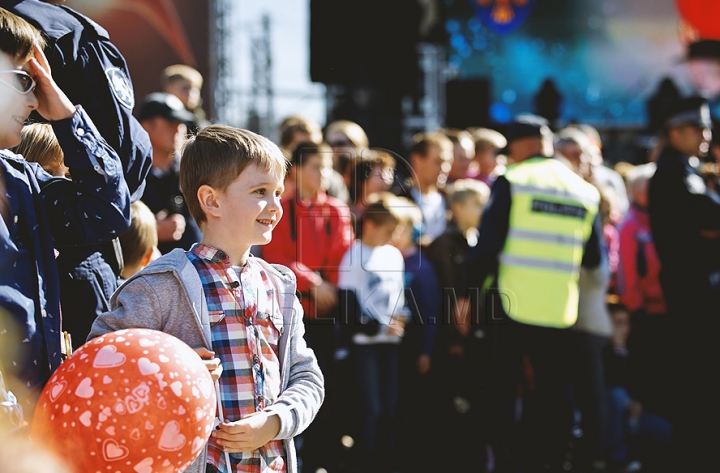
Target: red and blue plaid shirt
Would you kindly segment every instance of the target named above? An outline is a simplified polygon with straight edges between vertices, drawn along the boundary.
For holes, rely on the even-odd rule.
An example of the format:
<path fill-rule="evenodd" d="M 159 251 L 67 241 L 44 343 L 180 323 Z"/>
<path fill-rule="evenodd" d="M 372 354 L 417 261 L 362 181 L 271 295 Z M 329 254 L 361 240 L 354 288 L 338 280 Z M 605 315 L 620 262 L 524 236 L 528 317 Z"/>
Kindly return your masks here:
<path fill-rule="evenodd" d="M 274 295 L 275 290 L 261 266 L 251 256 L 242 268 L 231 267 L 227 254 L 221 250 L 201 244 L 195 244 L 187 254 L 188 258 L 197 270 L 202 282 L 208 307 L 211 328 L 212 348 L 222 364 L 223 370 L 220 380 L 220 394 L 225 420 L 230 422 L 239 420 L 251 413 L 260 411 L 269 406 L 279 397 L 281 384 L 278 344 L 283 327 L 282 317 Z M 208 462 L 224 473 L 286 472 L 286 465 L 282 442 L 275 439 L 259 449 L 249 453 L 230 453 L 231 469 L 225 463 L 222 448 L 215 443 L 211 436 L 208 447 Z"/>

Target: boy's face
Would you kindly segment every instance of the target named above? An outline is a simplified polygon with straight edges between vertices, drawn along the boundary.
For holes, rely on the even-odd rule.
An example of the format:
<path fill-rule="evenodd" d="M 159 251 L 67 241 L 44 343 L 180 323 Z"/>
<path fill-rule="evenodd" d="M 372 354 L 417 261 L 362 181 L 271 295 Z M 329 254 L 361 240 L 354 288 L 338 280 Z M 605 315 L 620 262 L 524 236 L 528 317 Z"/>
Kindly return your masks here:
<path fill-rule="evenodd" d="M 329 174 L 332 170 L 332 156 L 328 153 L 324 154 L 316 154 L 304 160 L 304 165 L 298 168 L 296 174 L 296 185 L 305 197 L 313 197 L 322 189 L 328 186 Z"/>
<path fill-rule="evenodd" d="M 147 131 L 154 150 L 169 154 L 173 154 L 179 151 L 185 139 L 187 132 L 186 125 L 182 122 L 169 120 L 165 118 L 157 116 L 143 121 L 143 127 Z"/>
<path fill-rule="evenodd" d="M 189 80 L 185 79 L 179 79 L 167 85 L 166 92 L 170 93 L 178 97 L 186 108 L 189 110 L 194 110 L 199 104 L 201 94 L 199 88 L 193 86 Z"/>
<path fill-rule="evenodd" d="M 231 183 L 225 191 L 218 193 L 218 203 L 219 223 L 223 228 L 224 234 L 231 235 L 234 245 L 239 247 L 248 248 L 253 245 L 267 244 L 272 239 L 272 232 L 282 216 L 283 212 L 280 202 L 280 197 L 284 189 L 284 176 L 260 169 L 255 165 L 250 165 Z"/>
<path fill-rule="evenodd" d="M 27 71 L 29 60 L 18 60 L 5 53 L 0 52 L 0 149 L 5 149 L 18 145 L 21 140 L 21 131 L 28 116 L 39 105 L 33 91 L 23 95 L 11 86 L 18 78 L 14 71 Z"/>
<path fill-rule="evenodd" d="M 467 197 L 463 200 L 452 205 L 453 214 L 459 226 L 465 229 L 478 227 L 482 214 L 483 207 L 481 201 L 477 196 L 472 195 Z"/>
<path fill-rule="evenodd" d="M 390 242 L 397 227 L 397 223 L 393 222 L 389 222 L 381 225 L 376 224 L 368 219 L 363 226 L 362 241 L 366 246 L 375 247 L 382 246 Z"/>

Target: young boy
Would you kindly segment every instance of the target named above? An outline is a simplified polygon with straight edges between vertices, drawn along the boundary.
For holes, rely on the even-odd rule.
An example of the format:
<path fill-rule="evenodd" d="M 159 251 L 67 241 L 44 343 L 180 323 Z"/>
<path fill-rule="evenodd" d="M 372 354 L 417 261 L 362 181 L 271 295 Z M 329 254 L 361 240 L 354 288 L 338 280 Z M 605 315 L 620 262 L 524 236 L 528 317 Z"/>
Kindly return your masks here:
<path fill-rule="evenodd" d="M 137 201 L 131 204 L 131 225 L 129 230 L 120 237 L 124 263 L 124 267 L 120 278 L 122 282 L 147 266 L 154 259 L 155 255 L 160 255 L 158 248 L 157 223 L 155 215 L 150 210 L 142 201 Z"/>
<path fill-rule="evenodd" d="M 250 246 L 268 243 L 282 214 L 280 202 L 287 163 L 278 147 L 265 138 L 250 132 L 220 125 L 211 125 L 189 139 L 183 151 L 180 174 L 181 184 L 190 211 L 204 232 L 202 241 L 187 251 L 176 249 L 160 258 L 128 280 L 112 297 L 112 310 L 96 319 L 90 338 L 123 328 L 142 327 L 160 330 L 178 337 L 196 350 L 205 360 L 217 354 L 223 370 L 219 385 L 222 408 L 218 414 L 220 422 L 210 439 L 206 449 L 187 471 L 192 472 L 282 471 L 297 472 L 296 454 L 292 439 L 309 425 L 321 405 L 324 395 L 322 376 L 313 353 L 307 347 L 303 338 L 302 308 L 295 295 L 296 285 L 294 274 L 285 267 L 270 264 L 249 254 Z M 216 360 L 207 360 L 208 368 L 213 370 Z"/>
<path fill-rule="evenodd" d="M 362 238 L 353 244 L 344 255 L 340 264 L 338 288 L 354 291 L 363 314 L 379 325 L 377 333 L 370 335 L 366 333 L 355 333 L 352 337 L 351 355 L 355 363 L 363 411 L 360 434 L 358 441 L 359 462 L 364 471 L 379 471 L 380 465 L 391 465 L 394 459 L 394 425 L 399 386 L 399 346 L 403 336 L 406 319 L 404 307 L 404 258 L 398 249 L 388 244 L 400 220 L 395 210 L 399 202 L 393 195 L 384 195 L 368 206 L 363 216 Z M 382 447 L 375 445 L 381 419 L 388 423 L 384 433 L 385 443 Z M 385 453 L 385 462 L 380 461 L 380 453 Z"/>
<path fill-rule="evenodd" d="M 12 149 L 13 152 L 24 157 L 28 162 L 36 162 L 42 166 L 43 170 L 55 177 L 70 177 L 68 168 L 64 165 L 64 154 L 62 149 L 55 136 L 51 125 L 46 123 L 36 123 L 31 125 L 25 126 L 21 132 L 21 140 L 20 144 Z"/>
<path fill-rule="evenodd" d="M 116 153 L 100 136 L 95 126 L 83 109 L 74 105 L 52 79 L 42 48 L 43 38 L 33 25 L 0 8 L 0 249 L 0 312 L 6 314 L 14 327 L 0 326 L 0 346 L 9 351 L 0 359 L 6 379 L 26 410 L 26 419 L 30 419 L 35 397 L 61 361 L 60 285 L 53 247 L 107 243 L 129 228 L 130 195 L 122 173 L 122 165 Z M 65 161 L 75 180 L 51 176 L 36 163 L 30 163 L 6 149 L 19 144 L 25 120 L 33 110 L 49 121 L 65 154 Z"/>

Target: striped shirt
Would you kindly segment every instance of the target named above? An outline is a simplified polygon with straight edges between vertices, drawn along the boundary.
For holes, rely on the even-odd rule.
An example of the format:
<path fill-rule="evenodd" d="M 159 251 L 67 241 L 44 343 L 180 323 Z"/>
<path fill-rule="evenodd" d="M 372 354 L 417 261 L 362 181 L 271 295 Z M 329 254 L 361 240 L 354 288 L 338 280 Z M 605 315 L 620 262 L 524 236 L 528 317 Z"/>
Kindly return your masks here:
<path fill-rule="evenodd" d="M 283 329 L 282 317 L 274 295 L 274 288 L 262 268 L 251 255 L 244 267 L 232 267 L 226 253 L 221 250 L 197 243 L 187 252 L 187 256 L 198 272 L 202 282 L 209 312 L 213 350 L 222 363 L 223 371 L 220 380 L 220 395 L 226 421 L 237 421 L 249 414 L 260 411 L 275 402 L 280 394 L 281 379 L 278 352 L 278 341 Z M 226 465 L 221 447 L 217 445 L 211 436 L 208 446 L 208 462 L 224 473 L 286 472 L 285 457 L 281 440 L 274 440 L 250 453 L 230 453 L 231 469 Z"/>

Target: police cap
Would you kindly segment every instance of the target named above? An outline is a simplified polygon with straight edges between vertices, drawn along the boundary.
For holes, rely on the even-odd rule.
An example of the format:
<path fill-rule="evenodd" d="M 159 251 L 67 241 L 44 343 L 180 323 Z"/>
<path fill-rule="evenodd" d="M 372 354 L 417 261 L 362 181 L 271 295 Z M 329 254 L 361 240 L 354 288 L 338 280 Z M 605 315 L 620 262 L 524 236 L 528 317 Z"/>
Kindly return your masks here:
<path fill-rule="evenodd" d="M 533 114 L 521 114 L 516 116 L 514 120 L 509 124 L 506 135 L 507 141 L 509 143 L 515 140 L 530 137 L 541 137 L 549 133 L 548 121 L 544 118 Z"/>
<path fill-rule="evenodd" d="M 700 40 L 689 44 L 685 60 L 698 59 L 715 59 L 720 60 L 720 40 Z"/>
<path fill-rule="evenodd" d="M 706 99 L 697 96 L 682 98 L 669 107 L 665 122 L 666 128 L 674 128 L 689 125 L 694 125 L 703 128 L 712 128 L 709 107 Z"/>
<path fill-rule="evenodd" d="M 139 108 L 138 117 L 138 121 L 156 117 L 161 117 L 174 122 L 188 122 L 193 120 L 193 114 L 186 110 L 179 98 L 171 94 L 158 92 L 146 96 Z"/>

